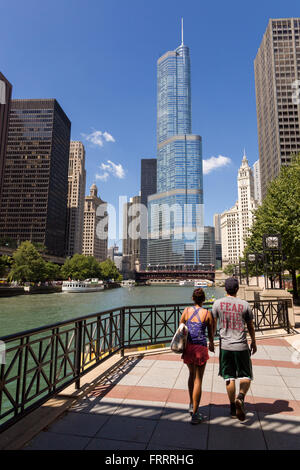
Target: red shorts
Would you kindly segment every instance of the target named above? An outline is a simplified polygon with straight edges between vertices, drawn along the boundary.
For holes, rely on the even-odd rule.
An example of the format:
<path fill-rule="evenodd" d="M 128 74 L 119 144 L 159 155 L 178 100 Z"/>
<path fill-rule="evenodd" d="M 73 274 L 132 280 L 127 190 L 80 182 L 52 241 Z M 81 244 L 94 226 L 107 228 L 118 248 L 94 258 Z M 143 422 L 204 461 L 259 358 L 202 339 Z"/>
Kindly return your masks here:
<path fill-rule="evenodd" d="M 209 357 L 208 350 L 207 346 L 200 345 L 196 344 L 187 343 L 186 347 L 182 355 L 182 359 L 183 359 L 185 364 L 195 364 L 199 366 L 203 365 L 208 361 Z"/>

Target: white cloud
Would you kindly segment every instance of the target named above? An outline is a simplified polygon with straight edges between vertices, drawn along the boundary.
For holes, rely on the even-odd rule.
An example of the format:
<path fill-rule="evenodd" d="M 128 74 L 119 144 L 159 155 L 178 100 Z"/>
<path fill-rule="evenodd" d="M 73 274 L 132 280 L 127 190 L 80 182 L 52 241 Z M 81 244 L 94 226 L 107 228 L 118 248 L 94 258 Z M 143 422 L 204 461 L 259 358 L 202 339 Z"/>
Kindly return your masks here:
<path fill-rule="evenodd" d="M 103 147 L 104 143 L 104 141 L 109 142 L 115 142 L 114 138 L 111 134 L 106 131 L 103 132 L 99 130 L 95 130 L 90 134 L 86 134 L 82 133 L 81 135 L 88 141 L 99 147 Z"/>
<path fill-rule="evenodd" d="M 95 178 L 102 181 L 107 181 L 108 177 L 109 177 L 109 173 L 106 172 L 102 174 L 97 174 L 96 173 Z"/>
<path fill-rule="evenodd" d="M 225 156 L 220 155 L 217 157 L 213 156 L 206 160 L 203 160 L 203 174 L 208 174 L 214 170 L 218 168 L 226 166 L 230 164 L 231 163 L 231 159 Z"/>
<path fill-rule="evenodd" d="M 107 163 L 101 163 L 100 168 L 103 172 L 102 174 L 96 174 L 96 179 L 102 180 L 103 181 L 107 181 L 109 176 L 110 175 L 111 175 L 119 179 L 121 179 L 125 178 L 125 170 L 121 164 L 117 164 L 111 161 L 112 160 L 107 160 Z"/>

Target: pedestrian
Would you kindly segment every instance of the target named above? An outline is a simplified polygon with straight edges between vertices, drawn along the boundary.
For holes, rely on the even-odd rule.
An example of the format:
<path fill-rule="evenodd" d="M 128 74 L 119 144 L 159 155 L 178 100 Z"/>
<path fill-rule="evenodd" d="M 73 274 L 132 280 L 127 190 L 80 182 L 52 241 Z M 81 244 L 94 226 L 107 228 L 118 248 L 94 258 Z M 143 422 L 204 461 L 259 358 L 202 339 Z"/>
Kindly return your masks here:
<path fill-rule="evenodd" d="M 237 297 L 237 293 L 239 288 L 239 284 L 236 278 L 232 277 L 225 280 L 225 288 L 227 296 L 216 300 L 213 305 L 212 314 L 214 318 L 214 335 L 217 327 L 217 322 L 219 322 L 220 345 L 219 362 L 219 374 L 225 380 L 226 388 L 230 404 L 230 413 L 233 419 L 237 417 L 240 421 L 245 421 L 245 408 L 244 404 L 245 398 L 253 378 L 251 358 L 250 355 L 257 351 L 254 326 L 253 321 L 253 314 L 250 305 L 245 301 Z M 236 398 L 236 391 L 235 380 L 240 379 L 239 392 Z M 250 350 L 249 348 L 246 333 L 246 325 L 251 339 Z"/>
<path fill-rule="evenodd" d="M 202 305 L 205 300 L 205 294 L 202 288 L 194 289 L 192 298 L 195 306 L 185 308 L 181 317 L 180 322 L 185 324 L 188 329 L 187 344 L 182 356 L 183 362 L 188 365 L 189 373 L 188 386 L 190 401 L 189 410 L 192 425 L 201 423 L 203 417 L 199 410 L 199 406 L 201 398 L 202 388 L 202 382 L 206 364 L 209 357 L 207 344 L 206 329 L 208 333 L 209 343 L 209 350 L 214 352 L 214 339 L 213 332 L 214 322 L 211 312 L 203 308 Z"/>

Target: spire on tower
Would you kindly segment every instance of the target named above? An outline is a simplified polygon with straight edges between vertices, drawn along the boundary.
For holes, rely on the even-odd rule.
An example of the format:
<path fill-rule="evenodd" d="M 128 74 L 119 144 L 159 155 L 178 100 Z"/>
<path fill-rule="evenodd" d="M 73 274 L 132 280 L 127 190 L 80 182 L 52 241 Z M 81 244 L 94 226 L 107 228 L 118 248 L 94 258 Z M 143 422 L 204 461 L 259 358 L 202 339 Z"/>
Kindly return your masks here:
<path fill-rule="evenodd" d="M 184 41 L 183 26 L 183 18 L 181 18 L 181 45 L 184 45 Z"/>

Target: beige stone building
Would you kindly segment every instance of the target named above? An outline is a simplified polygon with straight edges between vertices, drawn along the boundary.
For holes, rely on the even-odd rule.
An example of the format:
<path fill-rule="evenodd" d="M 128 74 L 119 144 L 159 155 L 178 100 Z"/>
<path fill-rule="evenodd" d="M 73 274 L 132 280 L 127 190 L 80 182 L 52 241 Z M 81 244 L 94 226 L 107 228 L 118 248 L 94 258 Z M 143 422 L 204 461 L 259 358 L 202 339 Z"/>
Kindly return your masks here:
<path fill-rule="evenodd" d="M 67 256 L 72 256 L 76 253 L 82 253 L 83 228 L 84 210 L 84 205 L 86 181 L 85 158 L 85 148 L 81 141 L 71 141 L 70 146 L 69 162 L 68 181 L 68 201 L 67 206 L 68 210 L 67 225 L 67 243 L 66 252 Z"/>
<path fill-rule="evenodd" d="M 107 260 L 108 232 L 108 221 L 105 225 L 105 220 L 107 220 L 107 203 L 102 200 L 98 195 L 98 188 L 94 183 L 90 189 L 90 195 L 85 197 L 84 212 L 84 223 L 83 236 L 82 253 L 87 256 L 93 256 L 100 262 Z"/>
<path fill-rule="evenodd" d="M 260 171 L 262 198 L 265 197 L 268 183 L 278 175 L 281 165 L 290 164 L 292 154 L 300 151 L 300 129 L 299 125 L 300 119 L 300 18 L 287 18 L 283 19 L 270 19 L 254 62 L 255 74 L 256 98 Z"/>
<path fill-rule="evenodd" d="M 222 254 L 222 265 L 233 264 L 238 263 L 239 258 L 243 256 L 245 244 L 245 240 L 249 233 L 249 229 L 252 225 L 253 221 L 253 211 L 257 208 L 258 203 L 254 198 L 254 182 L 252 170 L 248 163 L 247 157 L 244 152 L 242 164 L 238 172 L 237 184 L 238 186 L 238 200 L 232 208 L 221 214 L 221 232 Z"/>
<path fill-rule="evenodd" d="M 140 237 L 135 238 L 134 233 L 140 231 L 140 226 L 139 207 L 138 205 L 141 204 L 141 196 L 136 196 L 131 198 L 130 197 L 130 202 L 124 204 L 123 209 L 123 270 L 126 278 L 126 273 L 128 270 L 128 275 L 133 275 L 134 271 L 139 270 L 140 260 L 140 248 L 141 242 Z M 133 232 L 133 236 L 131 236 L 131 227 Z M 136 211 L 133 206 L 136 204 Z"/>

